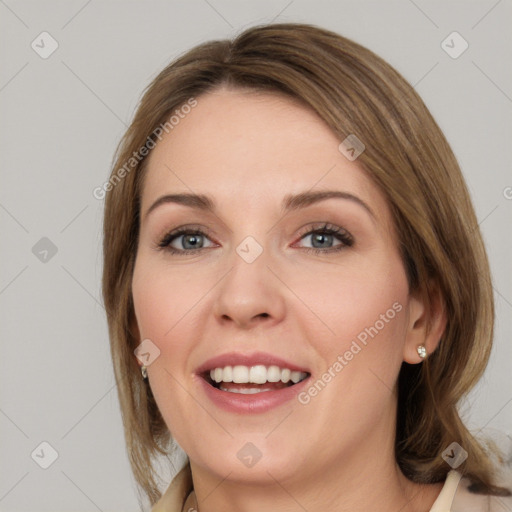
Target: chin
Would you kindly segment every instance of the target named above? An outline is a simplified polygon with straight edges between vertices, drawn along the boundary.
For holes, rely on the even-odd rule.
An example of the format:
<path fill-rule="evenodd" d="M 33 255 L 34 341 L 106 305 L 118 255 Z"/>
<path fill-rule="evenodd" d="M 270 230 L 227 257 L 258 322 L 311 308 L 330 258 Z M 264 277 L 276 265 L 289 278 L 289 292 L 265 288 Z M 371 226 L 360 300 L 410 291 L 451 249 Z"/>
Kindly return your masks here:
<path fill-rule="evenodd" d="M 267 482 L 272 479 L 271 475 L 276 478 L 289 478 L 301 467 L 305 459 L 303 438 L 293 440 L 283 432 L 269 434 L 267 430 L 264 434 L 232 432 L 233 437 L 226 435 L 211 437 L 198 434 L 189 437 L 191 451 L 188 451 L 187 443 L 180 445 L 188 455 L 190 460 L 197 465 L 217 474 L 224 479 L 229 473 L 229 479 L 247 482 Z M 199 444 L 192 439 L 203 439 Z"/>

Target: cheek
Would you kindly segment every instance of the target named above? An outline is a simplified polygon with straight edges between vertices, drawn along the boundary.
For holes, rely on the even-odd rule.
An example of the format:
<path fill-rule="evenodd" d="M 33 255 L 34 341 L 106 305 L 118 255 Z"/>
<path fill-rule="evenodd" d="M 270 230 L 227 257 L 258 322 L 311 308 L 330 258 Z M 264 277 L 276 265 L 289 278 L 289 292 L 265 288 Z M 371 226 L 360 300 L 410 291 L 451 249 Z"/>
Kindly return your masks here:
<path fill-rule="evenodd" d="M 171 272 L 153 265 L 148 265 L 144 258 L 140 258 L 134 270 L 132 291 L 135 313 L 141 340 L 148 339 L 159 349 L 159 355 L 151 364 L 148 370 L 152 390 L 161 410 L 170 409 L 180 391 L 179 383 L 183 381 L 187 370 L 188 357 L 191 350 L 190 346 L 192 309 L 198 298 L 191 279 L 183 272 Z"/>
<path fill-rule="evenodd" d="M 301 272 L 300 279 L 296 278 L 293 287 L 315 315 L 306 314 L 302 321 L 311 341 L 316 340 L 317 349 L 332 358 L 332 354 L 349 346 L 351 341 L 358 337 L 364 344 L 365 338 L 372 339 L 368 331 L 374 334 L 378 331 L 377 337 L 385 344 L 390 342 L 403 332 L 405 317 L 400 311 L 404 311 L 408 297 L 408 285 L 404 269 L 400 259 L 384 253 L 381 257 L 368 258 L 362 263 L 356 258 L 345 265 L 333 265 L 318 272 Z"/>
<path fill-rule="evenodd" d="M 183 384 L 186 380 L 187 364 L 191 348 L 189 343 L 191 336 L 190 324 L 191 320 L 191 310 L 200 298 L 199 293 L 204 293 L 204 287 L 199 290 L 196 282 L 186 272 L 166 271 L 165 267 L 147 263 L 142 256 L 138 261 L 134 271 L 132 286 L 132 292 L 136 317 L 141 339 L 148 339 L 158 347 L 160 354 L 154 361 L 148 370 L 151 389 L 161 413 L 168 428 L 179 441 L 189 425 L 188 415 L 194 413 L 194 408 L 187 408 L 184 404 L 190 403 L 190 397 L 184 389 Z"/>
<path fill-rule="evenodd" d="M 390 412 L 394 399 L 393 390 L 402 362 L 407 318 L 408 284 L 400 260 L 394 261 L 388 258 L 385 265 L 374 261 L 372 268 L 354 268 L 333 272 L 329 279 L 319 280 L 324 286 L 321 290 L 311 281 L 305 282 L 303 290 L 308 290 L 308 303 L 334 333 L 327 331 L 326 335 L 318 335 L 319 319 L 302 320 L 301 329 L 307 331 L 307 337 L 314 346 L 319 363 L 315 370 L 315 379 L 299 400 L 311 414 L 308 421 L 315 423 L 317 429 L 328 429 L 329 435 L 336 436 L 342 430 L 348 438 L 355 438 L 380 422 L 382 417 Z M 347 423 L 358 427 L 348 427 Z"/>
<path fill-rule="evenodd" d="M 307 337 L 314 346 L 319 364 L 316 368 L 316 378 L 330 381 L 325 387 L 322 383 L 311 389 L 302 397 L 305 403 L 310 399 L 319 421 L 329 425 L 334 433 L 349 418 L 366 425 L 374 425 L 392 404 L 393 398 L 391 391 L 394 387 L 403 358 L 403 348 L 407 323 L 408 285 L 404 269 L 399 258 L 383 254 L 381 258 L 373 258 L 370 265 L 357 265 L 334 269 L 331 274 L 316 281 L 311 277 L 305 281 L 302 290 L 307 293 L 308 303 L 330 330 L 325 330 L 316 317 L 302 321 L 301 329 L 307 332 Z M 325 334 L 319 336 L 319 327 Z"/>
<path fill-rule="evenodd" d="M 186 324 L 190 324 L 190 313 L 203 296 L 208 288 L 203 276 L 199 276 L 189 269 L 169 269 L 164 265 L 147 264 L 141 257 L 134 270 L 132 292 L 136 316 L 140 332 L 142 338 L 148 338 L 162 341 L 166 339 L 166 344 L 171 344 L 177 332 L 184 328 Z"/>

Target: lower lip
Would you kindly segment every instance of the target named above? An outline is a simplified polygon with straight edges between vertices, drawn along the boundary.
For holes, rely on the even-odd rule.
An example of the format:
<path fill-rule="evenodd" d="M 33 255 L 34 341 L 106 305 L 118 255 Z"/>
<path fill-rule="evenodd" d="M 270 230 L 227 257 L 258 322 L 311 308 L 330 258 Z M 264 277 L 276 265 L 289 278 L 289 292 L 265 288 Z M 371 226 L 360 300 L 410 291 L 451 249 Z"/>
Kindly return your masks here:
<path fill-rule="evenodd" d="M 214 404 L 220 408 L 230 412 L 241 413 L 263 413 L 268 411 L 294 399 L 307 384 L 309 376 L 302 381 L 294 385 L 277 390 L 264 391 L 259 393 L 251 394 L 245 394 L 223 391 L 214 387 L 207 382 L 204 378 L 197 376 L 204 391 L 207 396 Z"/>

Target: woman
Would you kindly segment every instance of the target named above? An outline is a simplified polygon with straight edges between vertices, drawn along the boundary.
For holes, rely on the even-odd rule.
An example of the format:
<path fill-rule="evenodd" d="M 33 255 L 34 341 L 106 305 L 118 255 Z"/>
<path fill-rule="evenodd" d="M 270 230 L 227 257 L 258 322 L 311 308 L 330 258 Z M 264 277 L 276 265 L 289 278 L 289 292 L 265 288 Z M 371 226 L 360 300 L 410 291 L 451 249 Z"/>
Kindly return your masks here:
<path fill-rule="evenodd" d="M 374 53 L 334 33 L 302 23 L 251 27 L 233 41 L 210 42 L 196 47 L 165 68 L 148 87 L 118 151 L 105 203 L 103 290 L 128 451 L 136 479 L 155 511 L 350 510 L 408 511 L 493 510 L 511 503 L 509 481 L 500 480 L 490 447 L 471 435 L 459 417 L 456 406 L 484 372 L 491 348 L 494 311 L 488 264 L 474 211 L 461 172 L 445 138 L 419 97 L 400 75 Z M 171 454 L 173 440 L 187 453 L 188 462 L 162 495 L 154 458 Z"/>

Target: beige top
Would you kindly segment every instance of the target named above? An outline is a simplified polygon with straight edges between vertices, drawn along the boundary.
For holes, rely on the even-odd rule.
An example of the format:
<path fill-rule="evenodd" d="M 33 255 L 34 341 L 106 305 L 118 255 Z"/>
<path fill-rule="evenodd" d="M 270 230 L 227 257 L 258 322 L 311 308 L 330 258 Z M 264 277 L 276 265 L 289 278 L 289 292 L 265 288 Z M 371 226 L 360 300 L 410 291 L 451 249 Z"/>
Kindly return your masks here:
<path fill-rule="evenodd" d="M 431 507 L 430 512 L 512 512 L 512 496 L 502 497 L 484 495 L 472 493 L 468 488 L 471 482 L 466 478 L 462 478 L 462 474 L 452 469 L 447 475 L 443 488 Z M 196 512 L 197 504 L 192 484 L 192 480 L 189 463 L 176 475 L 160 500 L 152 507 L 151 512 Z"/>

